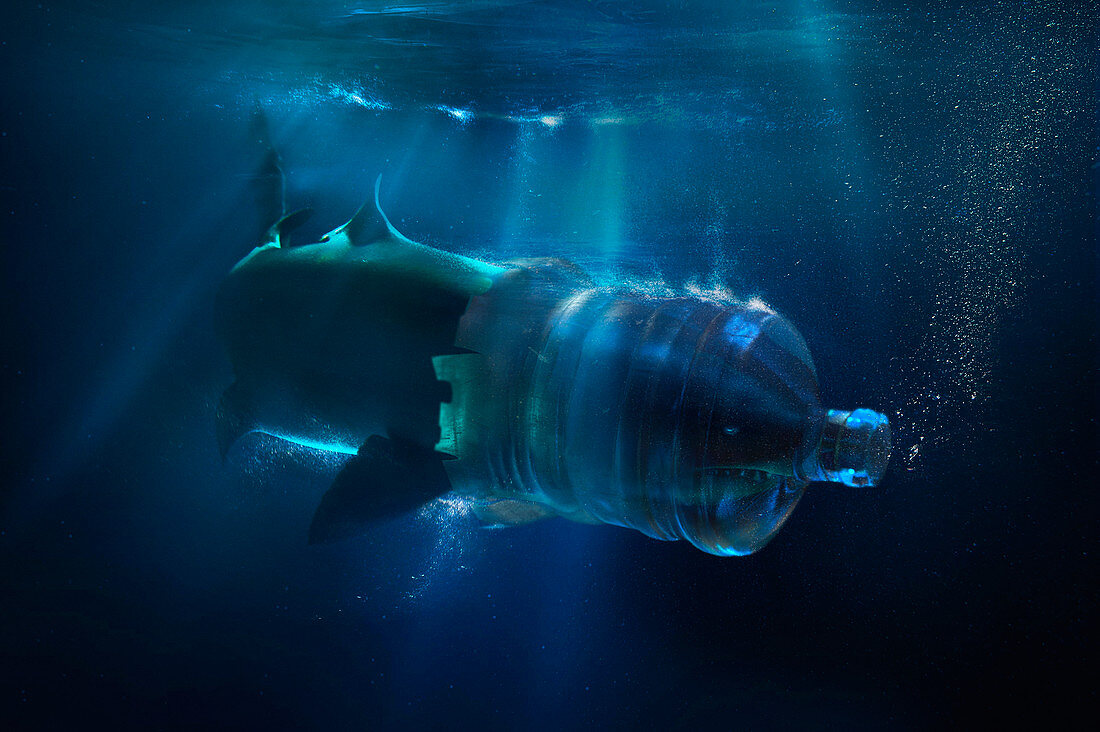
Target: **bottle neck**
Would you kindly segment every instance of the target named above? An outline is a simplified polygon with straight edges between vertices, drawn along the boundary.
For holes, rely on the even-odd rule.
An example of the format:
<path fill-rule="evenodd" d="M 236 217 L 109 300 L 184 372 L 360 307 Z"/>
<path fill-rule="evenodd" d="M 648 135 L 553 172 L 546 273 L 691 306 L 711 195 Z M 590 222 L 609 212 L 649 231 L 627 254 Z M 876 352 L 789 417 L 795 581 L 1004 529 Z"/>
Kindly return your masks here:
<path fill-rule="evenodd" d="M 886 468 L 891 452 L 891 429 L 886 416 L 868 409 L 830 410 L 824 413 L 816 429 L 812 430 L 804 457 L 799 463 L 797 473 L 803 480 L 841 483 L 853 487 L 872 487 L 878 484 Z"/>

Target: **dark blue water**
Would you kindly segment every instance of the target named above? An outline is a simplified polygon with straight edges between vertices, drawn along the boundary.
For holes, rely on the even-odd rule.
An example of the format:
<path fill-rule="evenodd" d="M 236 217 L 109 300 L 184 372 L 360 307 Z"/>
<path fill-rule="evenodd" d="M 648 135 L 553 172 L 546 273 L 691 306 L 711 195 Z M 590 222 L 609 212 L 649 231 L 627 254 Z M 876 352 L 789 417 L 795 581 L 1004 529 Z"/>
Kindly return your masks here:
<path fill-rule="evenodd" d="M 1097 463 L 1097 14 L 1084 3 L 970 3 L 482 2 L 396 6 L 328 1 L 309 3 L 53 3 L 6 5 L 0 16 L 0 238 L 3 248 L 3 491 L 0 518 L 0 717 L 5 728 L 474 728 L 919 728 L 1095 714 Z M 212 412 L 232 374 L 212 327 L 212 296 L 222 276 L 253 244 L 262 225 L 252 183 L 260 161 L 248 122 L 255 108 L 265 109 L 288 176 L 288 204 L 318 209 L 306 232 L 314 238 L 348 218 L 383 172 L 383 205 L 410 238 L 478 257 L 570 256 L 604 280 L 655 290 L 726 290 L 763 299 L 798 325 L 815 357 L 827 406 L 877 408 L 895 423 L 895 457 L 880 489 L 814 485 L 774 543 L 749 558 L 721 559 L 622 529 L 551 520 L 508 530 L 482 530 L 460 503 L 437 503 L 345 544 L 310 548 L 304 539 L 314 507 L 340 465 L 339 459 L 254 436 L 220 462 Z"/>

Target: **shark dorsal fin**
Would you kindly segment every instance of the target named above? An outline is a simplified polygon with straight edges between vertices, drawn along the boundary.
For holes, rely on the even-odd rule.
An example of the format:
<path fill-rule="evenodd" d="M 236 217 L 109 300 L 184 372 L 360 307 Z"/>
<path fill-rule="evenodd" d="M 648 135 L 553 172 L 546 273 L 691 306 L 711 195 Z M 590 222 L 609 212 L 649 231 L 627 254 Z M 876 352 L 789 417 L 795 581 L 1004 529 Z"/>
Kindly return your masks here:
<path fill-rule="evenodd" d="M 349 243 L 354 246 L 362 246 L 383 240 L 410 241 L 393 227 L 380 205 L 379 198 L 381 175 L 375 180 L 373 202 L 369 201 L 365 202 L 351 219 L 344 225 L 321 238 L 323 242 L 333 238 L 338 234 L 342 234 L 346 236 Z"/>

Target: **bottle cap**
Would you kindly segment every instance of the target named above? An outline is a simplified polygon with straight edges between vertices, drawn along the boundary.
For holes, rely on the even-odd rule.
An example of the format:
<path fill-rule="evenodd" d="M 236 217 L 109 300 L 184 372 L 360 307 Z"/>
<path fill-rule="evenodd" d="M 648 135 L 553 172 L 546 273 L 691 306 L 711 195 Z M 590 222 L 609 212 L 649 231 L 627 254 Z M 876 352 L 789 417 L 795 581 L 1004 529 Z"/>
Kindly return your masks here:
<path fill-rule="evenodd" d="M 810 469 L 807 479 L 841 483 L 855 487 L 871 487 L 877 484 L 885 471 L 891 452 L 891 430 L 886 416 L 868 409 L 857 409 L 852 411 L 830 410 L 826 413 L 821 437 L 815 454 L 817 471 Z"/>

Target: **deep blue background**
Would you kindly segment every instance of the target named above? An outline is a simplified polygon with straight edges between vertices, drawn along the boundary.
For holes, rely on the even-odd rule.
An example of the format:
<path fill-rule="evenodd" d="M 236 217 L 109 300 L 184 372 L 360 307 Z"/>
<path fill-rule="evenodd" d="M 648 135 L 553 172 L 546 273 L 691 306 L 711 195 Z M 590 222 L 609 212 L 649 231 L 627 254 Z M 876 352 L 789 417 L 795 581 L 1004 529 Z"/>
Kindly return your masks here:
<path fill-rule="evenodd" d="M 0 508 L 0 719 L 30 728 L 101 724 L 140 728 L 269 726 L 326 729 L 425 727 L 921 727 L 1095 714 L 1097 458 L 1096 18 L 1060 3 L 966 7 L 803 3 L 758 4 L 648 4 L 649 17 L 612 2 L 491 7 L 468 26 L 398 18 L 376 33 L 368 16 L 331 14 L 308 35 L 290 9 L 250 26 L 258 3 L 151 10 L 125 3 L 5 8 L 0 23 L 0 243 L 3 247 L 3 493 Z M 814 486 L 772 545 L 751 558 L 721 559 L 620 529 L 551 521 L 503 531 L 478 530 L 473 518 L 438 506 L 336 547 L 306 546 L 308 519 L 339 462 L 255 438 L 220 463 L 213 435 L 212 409 L 231 375 L 210 323 L 214 288 L 260 227 L 249 182 L 259 160 L 247 124 L 255 103 L 266 108 L 290 178 L 290 205 L 314 204 L 313 236 L 346 219 L 381 170 L 388 213 L 411 238 L 485 257 L 556 254 L 575 258 L 608 280 L 726 283 L 738 293 L 761 296 L 800 326 L 815 356 L 828 406 L 868 406 L 890 413 L 897 435 L 894 463 L 880 490 Z M 366 69 L 379 79 L 380 111 L 341 96 Z M 378 37 L 431 40 L 403 57 Z M 465 125 L 432 108 L 438 103 L 476 110 Z M 733 29 L 731 50 L 715 51 L 705 32 Z"/>

